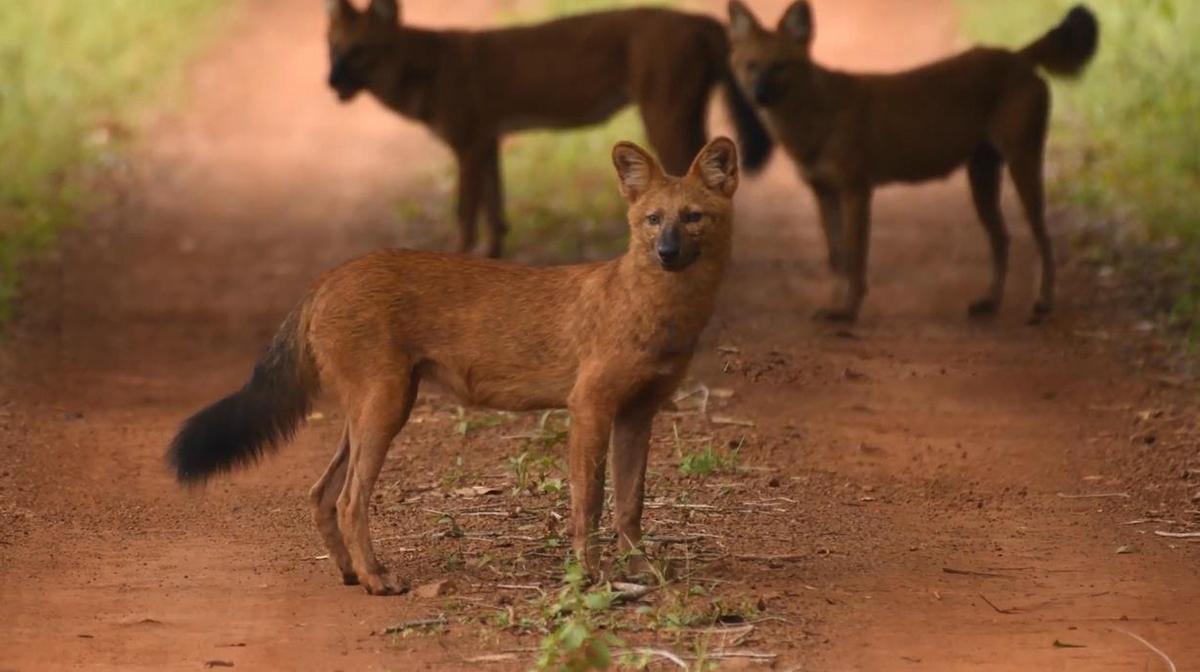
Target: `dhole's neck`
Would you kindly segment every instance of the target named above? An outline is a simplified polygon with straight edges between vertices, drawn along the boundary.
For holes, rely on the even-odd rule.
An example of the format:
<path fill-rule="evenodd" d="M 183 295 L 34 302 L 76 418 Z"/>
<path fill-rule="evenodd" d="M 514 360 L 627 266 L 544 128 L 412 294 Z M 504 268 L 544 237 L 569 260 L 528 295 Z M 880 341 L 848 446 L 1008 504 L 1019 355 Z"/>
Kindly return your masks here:
<path fill-rule="evenodd" d="M 731 257 L 731 245 L 727 244 L 706 248 L 697 259 L 681 271 L 671 272 L 663 269 L 658 261 L 649 253 L 643 250 L 630 250 L 615 262 L 617 284 L 626 296 L 622 298 L 632 305 L 653 306 L 660 316 L 669 315 L 680 321 L 679 325 L 699 331 L 708 321 L 714 306 L 716 295 Z"/>
<path fill-rule="evenodd" d="M 832 131 L 838 111 L 844 104 L 843 96 L 845 87 L 841 85 L 845 75 L 824 68 L 814 63 L 796 73 L 787 91 L 778 104 L 766 110 L 766 120 L 785 148 L 802 164 L 809 165 L 819 160 L 829 135 Z"/>
<path fill-rule="evenodd" d="M 433 114 L 433 86 L 438 66 L 443 58 L 445 42 L 440 32 L 415 28 L 402 27 L 387 49 L 387 55 L 376 67 L 376 75 L 372 79 L 370 90 L 383 103 L 401 115 L 420 121 L 429 121 Z"/>

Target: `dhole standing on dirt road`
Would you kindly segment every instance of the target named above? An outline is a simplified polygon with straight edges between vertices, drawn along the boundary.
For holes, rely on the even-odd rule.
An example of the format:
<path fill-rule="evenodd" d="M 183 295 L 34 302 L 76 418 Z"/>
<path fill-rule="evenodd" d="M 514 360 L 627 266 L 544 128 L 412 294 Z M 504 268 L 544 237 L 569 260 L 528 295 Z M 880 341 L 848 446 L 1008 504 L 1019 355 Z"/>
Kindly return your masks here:
<path fill-rule="evenodd" d="M 622 193 L 629 204 L 630 244 L 625 255 L 605 263 L 540 268 L 454 255 L 398 250 L 371 253 L 326 273 L 286 319 L 245 387 L 188 418 L 168 450 L 168 460 L 181 482 L 195 482 L 256 460 L 264 451 L 289 438 L 305 418 L 316 393 L 323 387 L 338 397 L 347 419 L 342 440 L 328 469 L 310 492 L 316 524 L 347 585 L 361 583 L 371 595 L 403 593 L 407 584 L 389 574 L 375 556 L 369 536 L 368 509 L 371 494 L 391 442 L 407 421 L 422 380 L 439 381 L 465 404 L 515 411 L 565 406 L 570 411 L 569 460 L 573 548 L 591 574 L 599 572 L 599 548 L 590 542 L 602 510 L 606 460 L 611 440 L 618 547 L 624 554 L 639 549 L 646 463 L 653 417 L 685 373 L 700 333 L 708 321 L 731 253 L 732 198 L 739 181 L 736 146 L 728 139 L 717 138 L 701 149 L 684 178 L 669 177 L 647 152 L 629 143 L 618 143 L 612 154 Z M 634 552 L 630 570 L 646 570 L 645 558 Z"/>
<path fill-rule="evenodd" d="M 1024 49 L 976 48 L 917 69 L 890 75 L 849 74 L 825 69 L 812 61 L 813 17 L 808 1 L 798 0 L 787 9 L 774 32 L 763 28 L 743 3 L 733 0 L 729 7 L 733 69 L 746 92 L 765 111 L 765 119 L 814 192 L 827 242 L 830 267 L 840 278 L 832 303 L 817 315 L 834 320 L 855 321 L 865 294 L 872 189 L 889 182 L 913 182 L 942 177 L 966 163 L 974 204 L 990 240 L 993 272 L 989 292 L 969 307 L 970 315 L 993 315 L 1001 304 L 1008 267 L 1009 238 L 1000 210 L 1001 168 L 1006 162 L 1033 233 L 1041 259 L 1041 287 L 1032 311 L 1035 322 L 1052 310 L 1056 267 L 1044 219 L 1043 160 L 1050 100 L 1049 87 L 1036 71 L 1037 66 L 1055 75 L 1077 75 L 1095 53 L 1099 29 L 1093 13 L 1078 5 L 1059 25 Z"/>
<path fill-rule="evenodd" d="M 345 102 L 364 90 L 397 113 L 424 124 L 453 150 L 458 166 L 458 251 L 469 252 L 475 247 L 477 217 L 482 206 L 488 223 L 487 256 L 500 257 L 506 231 L 498 140 L 502 134 L 537 128 L 570 128 L 600 123 L 632 102 L 638 105 L 649 141 L 669 174 L 681 175 L 705 142 L 707 107 L 712 88 L 721 83 L 738 133 L 746 169 L 753 170 L 765 163 L 770 151 L 770 137 L 734 81 L 728 65 L 729 49 L 724 27 L 712 18 L 658 8 L 642 8 L 584 14 L 528 26 L 474 32 L 424 30 L 402 24 L 398 0 L 372 0 L 365 11 L 357 11 L 348 0 L 326 0 L 330 16 L 328 38 L 331 63 L 328 83 Z"/>

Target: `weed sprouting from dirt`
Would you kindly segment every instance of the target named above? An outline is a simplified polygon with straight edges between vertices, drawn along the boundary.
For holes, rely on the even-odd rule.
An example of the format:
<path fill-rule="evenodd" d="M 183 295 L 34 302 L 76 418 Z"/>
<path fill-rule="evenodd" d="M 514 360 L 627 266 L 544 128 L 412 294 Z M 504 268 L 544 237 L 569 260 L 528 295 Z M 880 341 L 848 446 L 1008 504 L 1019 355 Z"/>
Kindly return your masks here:
<path fill-rule="evenodd" d="M 718 451 L 710 442 L 702 450 L 684 455 L 680 465 L 680 471 L 684 476 L 701 477 L 723 473 L 729 473 L 736 470 L 738 457 L 736 451 Z"/>

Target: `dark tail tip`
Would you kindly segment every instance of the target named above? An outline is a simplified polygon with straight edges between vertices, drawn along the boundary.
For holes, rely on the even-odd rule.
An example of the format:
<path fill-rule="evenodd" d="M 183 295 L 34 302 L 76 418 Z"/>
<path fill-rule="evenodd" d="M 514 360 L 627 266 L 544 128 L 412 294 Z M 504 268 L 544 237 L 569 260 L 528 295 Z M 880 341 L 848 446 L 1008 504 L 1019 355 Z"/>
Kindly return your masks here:
<path fill-rule="evenodd" d="M 261 391 L 249 386 L 201 410 L 187 420 L 169 446 L 166 457 L 169 468 L 181 483 L 202 483 L 211 476 L 252 464 L 280 443 L 290 438 L 307 412 L 307 400 L 265 398 Z"/>
<path fill-rule="evenodd" d="M 752 174 L 762 169 L 771 155 L 773 147 L 772 138 L 754 108 L 732 76 L 727 74 L 724 83 L 725 96 L 728 108 L 737 131 L 743 168 Z"/>

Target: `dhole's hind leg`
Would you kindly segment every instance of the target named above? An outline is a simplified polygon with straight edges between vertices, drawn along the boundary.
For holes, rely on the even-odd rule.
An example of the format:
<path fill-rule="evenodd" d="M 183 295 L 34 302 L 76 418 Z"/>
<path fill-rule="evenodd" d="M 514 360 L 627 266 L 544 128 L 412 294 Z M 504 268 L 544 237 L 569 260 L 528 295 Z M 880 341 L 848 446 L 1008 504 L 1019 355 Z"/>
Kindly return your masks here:
<path fill-rule="evenodd" d="M 338 525 L 336 504 L 344 485 L 349 455 L 349 425 L 343 431 L 338 448 L 328 467 L 309 493 L 315 523 L 331 556 L 342 575 L 343 581 L 346 585 L 358 585 L 358 580 L 352 565 L 350 556 Z"/>
<path fill-rule="evenodd" d="M 985 143 L 979 147 L 968 161 L 967 170 L 974 206 L 987 234 L 990 246 L 992 262 L 992 278 L 990 288 L 985 296 L 969 305 L 968 312 L 971 316 L 994 315 L 1002 302 L 1008 267 L 1009 237 L 1002 214 L 1000 205 L 1002 157 L 994 147 Z"/>
<path fill-rule="evenodd" d="M 1041 281 L 1038 299 L 1034 304 L 1031 322 L 1037 323 L 1048 314 L 1053 307 L 1056 271 L 1052 243 L 1046 227 L 1044 209 L 1043 172 L 1043 158 L 1040 152 L 1016 155 L 1009 159 L 1010 174 L 1021 201 L 1031 229 L 1041 259 Z"/>
<path fill-rule="evenodd" d="M 411 372 L 408 377 L 391 380 L 370 390 L 356 403 L 350 426 L 350 442 L 349 461 L 345 484 L 338 500 L 338 523 L 349 552 L 352 566 L 360 582 L 371 595 L 394 595 L 408 591 L 407 583 L 390 575 L 376 557 L 370 540 L 369 519 L 370 497 L 392 440 L 405 424 L 411 411 L 417 389 L 417 378 Z"/>

